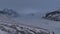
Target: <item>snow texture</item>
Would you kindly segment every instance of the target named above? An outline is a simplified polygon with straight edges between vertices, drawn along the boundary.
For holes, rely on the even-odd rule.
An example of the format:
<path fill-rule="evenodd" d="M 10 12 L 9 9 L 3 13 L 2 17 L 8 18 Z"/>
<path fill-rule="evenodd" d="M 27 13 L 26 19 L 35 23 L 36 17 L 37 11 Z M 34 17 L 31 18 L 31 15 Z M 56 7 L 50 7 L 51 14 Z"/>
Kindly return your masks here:
<path fill-rule="evenodd" d="M 13 24 L 15 25 L 11 24 L 8 24 L 4 23 L 6 24 L 0 24 L 0 30 L 1 30 L 10 34 L 20 34 L 18 33 L 23 34 L 52 34 L 54 33 L 47 30 L 42 28 L 29 27 L 30 26 L 19 25 Z"/>
<path fill-rule="evenodd" d="M 14 18 L 10 17 L 11 15 L 10 16 L 5 14 L 8 14 L 9 14 L 8 10 L 7 12 L 8 13 L 4 14 L 0 14 L 0 29 L 2 34 L 6 33 L 7 34 L 22 34 L 20 33 L 25 34 L 60 34 L 60 22 L 59 21 L 55 21 L 41 18 L 37 17 L 39 18 L 35 17 L 31 17 L 33 16 L 26 18 L 27 17 L 21 18 L 18 19 L 18 20 Z M 14 14 L 14 13 L 13 12 L 13 14 Z M 14 17 L 14 16 L 13 15 L 13 17 Z M 28 18 L 29 18 L 29 19 L 28 20 Z M 24 24 L 23 25 L 23 23 L 24 23 Z M 27 26 L 27 24 L 28 24 L 28 25 Z M 3 32 L 5 33 L 2 33 Z"/>

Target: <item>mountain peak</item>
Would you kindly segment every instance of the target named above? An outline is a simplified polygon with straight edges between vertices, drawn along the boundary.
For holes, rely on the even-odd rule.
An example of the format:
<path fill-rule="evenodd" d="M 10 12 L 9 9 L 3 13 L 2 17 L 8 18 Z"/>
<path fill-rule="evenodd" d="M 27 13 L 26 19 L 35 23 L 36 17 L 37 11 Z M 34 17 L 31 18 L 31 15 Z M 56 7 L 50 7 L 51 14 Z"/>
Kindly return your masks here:
<path fill-rule="evenodd" d="M 11 9 L 4 9 L 0 11 L 0 14 L 2 14 L 10 16 L 17 17 L 18 16 L 17 12 Z"/>

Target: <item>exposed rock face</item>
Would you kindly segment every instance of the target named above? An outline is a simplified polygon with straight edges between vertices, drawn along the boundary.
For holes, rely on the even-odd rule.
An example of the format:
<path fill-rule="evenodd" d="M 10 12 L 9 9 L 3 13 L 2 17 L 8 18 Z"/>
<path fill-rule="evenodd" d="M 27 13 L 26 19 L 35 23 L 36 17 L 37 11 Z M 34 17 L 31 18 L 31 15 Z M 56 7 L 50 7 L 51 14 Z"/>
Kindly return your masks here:
<path fill-rule="evenodd" d="M 44 18 L 56 21 L 60 21 L 60 11 L 52 11 L 54 12 L 47 13 Z"/>

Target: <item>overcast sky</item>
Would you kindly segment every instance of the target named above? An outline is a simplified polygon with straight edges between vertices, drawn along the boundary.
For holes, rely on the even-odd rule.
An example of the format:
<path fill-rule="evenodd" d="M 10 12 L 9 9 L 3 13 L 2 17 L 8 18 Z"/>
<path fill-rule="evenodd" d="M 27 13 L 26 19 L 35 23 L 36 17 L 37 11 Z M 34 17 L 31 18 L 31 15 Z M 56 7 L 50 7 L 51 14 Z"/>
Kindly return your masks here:
<path fill-rule="evenodd" d="M 33 11 L 38 12 L 34 10 L 46 11 L 49 11 L 55 9 L 60 8 L 60 0 L 0 0 L 0 9 L 7 8 L 11 8 L 15 10 L 24 12 L 26 10 L 22 11 L 24 9 L 26 9 L 27 12 L 33 12 L 31 11 L 35 12 Z"/>

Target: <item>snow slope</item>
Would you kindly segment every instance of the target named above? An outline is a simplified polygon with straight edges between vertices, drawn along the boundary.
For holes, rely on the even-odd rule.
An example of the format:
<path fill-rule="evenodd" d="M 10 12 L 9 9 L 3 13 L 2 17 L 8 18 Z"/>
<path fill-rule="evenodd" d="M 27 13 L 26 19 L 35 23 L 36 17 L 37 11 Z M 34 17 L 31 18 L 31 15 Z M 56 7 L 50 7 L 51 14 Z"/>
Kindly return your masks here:
<path fill-rule="evenodd" d="M 1 17 L 0 22 L 0 28 L 1 32 L 5 33 L 6 31 L 6 34 L 10 34 L 8 33 L 13 34 L 18 34 L 16 33 L 21 34 L 53 34 L 51 33 L 53 32 L 48 29 L 37 27 L 36 27 L 32 25 L 26 25 L 26 22 L 24 25 L 23 23 L 11 18 L 5 15 L 0 15 L 0 19 Z"/>
<path fill-rule="evenodd" d="M 39 19 L 35 17 L 35 18 L 34 17 L 28 17 L 27 19 L 25 16 L 24 18 L 19 18 L 18 20 L 17 18 L 14 18 L 10 16 L 5 14 L 0 14 L 0 29 L 1 31 L 0 32 L 1 32 L 1 34 L 7 33 L 6 34 L 21 34 L 22 33 L 22 34 L 52 34 L 53 31 L 51 31 L 48 29 L 47 28 L 43 28 L 43 26 L 42 25 L 40 25 L 40 22 L 37 22 L 38 20 L 35 19 Z M 36 24 L 36 23 L 39 23 L 39 24 Z M 31 20 L 32 19 L 32 20 Z M 28 21 L 27 20 L 28 20 Z M 33 21 L 34 20 L 34 21 Z M 35 20 L 36 20 L 36 21 Z M 39 21 L 40 21 L 40 20 Z M 35 24 L 34 23 L 35 23 Z M 42 24 L 42 23 L 41 23 Z M 41 27 L 40 27 L 41 26 Z M 22 29 L 21 28 L 22 28 Z M 3 33 L 2 33 L 3 32 Z"/>
<path fill-rule="evenodd" d="M 39 15 L 37 16 L 38 15 L 32 16 L 31 16 L 27 18 L 26 17 L 18 19 L 19 20 L 21 20 L 18 22 L 30 25 L 35 25 L 33 26 L 44 28 L 49 30 L 55 32 L 55 34 L 60 34 L 60 21 L 49 20 L 47 19 L 41 18 L 41 13 L 39 17 Z M 38 14 L 38 13 L 37 12 L 37 14 Z M 42 16 L 43 16 L 43 15 L 42 14 Z"/>
<path fill-rule="evenodd" d="M 60 22 L 58 21 L 54 21 L 45 19 L 39 18 L 33 18 L 35 19 L 31 18 L 29 19 L 21 19 L 20 23 L 22 23 L 30 25 L 35 25 L 33 26 L 44 28 L 52 31 L 56 33 L 54 34 L 60 34 Z"/>
<path fill-rule="evenodd" d="M 49 30 L 50 31 L 55 33 L 56 34 L 60 34 L 60 22 L 58 21 L 54 21 L 41 18 L 39 15 L 31 16 L 32 15 L 28 16 L 20 17 L 19 15 L 19 18 L 15 17 L 17 18 L 8 17 L 10 16 L 1 14 L 0 17 L 0 24 L 4 23 L 2 24 L 7 23 L 7 25 L 11 24 L 15 24 L 15 23 L 21 26 L 22 25 L 29 27 L 35 28 L 40 28 L 38 27 Z M 26 15 L 28 14 L 23 14 Z M 29 26 L 29 25 L 30 25 L 31 26 Z"/>

